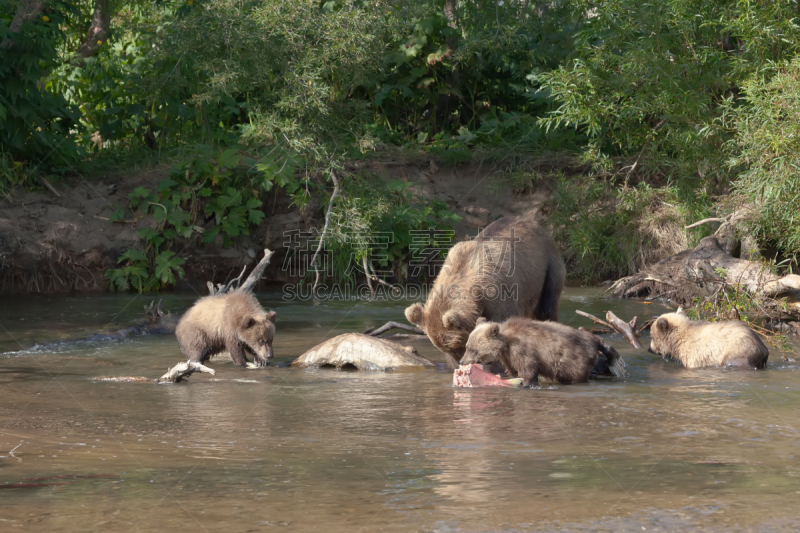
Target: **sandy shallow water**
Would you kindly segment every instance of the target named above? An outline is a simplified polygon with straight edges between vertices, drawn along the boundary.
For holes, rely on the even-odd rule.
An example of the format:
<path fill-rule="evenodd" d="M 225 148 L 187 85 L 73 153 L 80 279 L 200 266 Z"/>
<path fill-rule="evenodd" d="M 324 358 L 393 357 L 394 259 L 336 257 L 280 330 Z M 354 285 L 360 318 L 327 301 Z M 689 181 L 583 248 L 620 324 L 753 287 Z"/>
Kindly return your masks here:
<path fill-rule="evenodd" d="M 772 347 L 767 371 L 686 370 L 614 337 L 610 338 L 629 364 L 630 378 L 530 390 L 455 389 L 446 370 L 382 373 L 280 368 L 246 371 L 224 361 L 213 362 L 217 376 L 196 375 L 186 384 L 113 383 L 92 380 L 104 376 L 158 376 L 182 358 L 173 335 L 30 349 L 34 344 L 76 337 L 138 318 L 145 297 L 119 296 L 5 298 L 0 314 L 0 530 L 259 531 L 274 527 L 300 531 L 639 531 L 708 530 L 797 531 L 800 527 L 800 372 L 800 364 L 781 361 L 781 353 Z M 328 337 L 402 318 L 406 302 L 285 302 L 277 292 L 258 295 L 263 305 L 278 311 L 277 360 L 289 360 Z M 600 314 L 609 309 L 626 319 L 665 313 L 663 305 L 605 299 L 599 289 L 567 289 L 561 301 L 561 322 L 589 326 L 574 309 Z M 189 294 L 165 297 L 164 307 L 183 312 L 195 298 Z M 444 361 L 433 346 L 416 345 L 422 355 Z"/>

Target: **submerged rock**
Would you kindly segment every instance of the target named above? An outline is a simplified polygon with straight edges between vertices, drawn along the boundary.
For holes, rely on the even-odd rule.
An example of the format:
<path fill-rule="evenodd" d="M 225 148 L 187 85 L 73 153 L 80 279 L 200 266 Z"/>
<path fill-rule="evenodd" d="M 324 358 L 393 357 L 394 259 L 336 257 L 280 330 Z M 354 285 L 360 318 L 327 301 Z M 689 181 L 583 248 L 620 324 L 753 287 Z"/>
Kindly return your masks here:
<path fill-rule="evenodd" d="M 386 340 L 359 333 L 346 333 L 328 340 L 307 351 L 290 365 L 295 368 L 309 368 L 331 366 L 339 369 L 351 367 L 361 370 L 375 370 L 384 371 L 406 367 L 435 367 L 433 363 L 417 354 L 413 347 L 405 347 Z"/>

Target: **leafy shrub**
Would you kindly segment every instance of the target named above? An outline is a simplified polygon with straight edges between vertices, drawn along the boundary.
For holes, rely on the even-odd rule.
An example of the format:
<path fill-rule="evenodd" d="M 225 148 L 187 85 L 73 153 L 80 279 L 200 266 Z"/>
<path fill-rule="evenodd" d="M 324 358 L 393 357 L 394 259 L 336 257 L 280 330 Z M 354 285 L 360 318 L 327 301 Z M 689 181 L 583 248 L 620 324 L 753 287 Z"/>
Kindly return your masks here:
<path fill-rule="evenodd" d="M 106 275 L 112 290 L 125 290 L 149 291 L 174 285 L 183 275 L 183 260 L 175 250 L 177 242 L 181 239 L 185 241 L 199 235 L 207 243 L 220 239 L 223 247 L 231 246 L 233 238 L 243 234 L 247 235 L 252 226 L 257 226 L 264 217 L 260 196 L 277 186 L 294 195 L 296 203 L 303 201 L 304 190 L 299 190 L 302 182 L 295 175 L 297 160 L 293 153 L 280 146 L 274 146 L 261 152 L 246 151 L 243 147 L 233 147 L 220 152 L 208 146 L 197 145 L 192 156 L 174 167 L 169 177 L 158 183 L 154 190 L 138 187 L 128 195 L 130 208 L 135 217 L 152 219 L 154 227 L 146 227 L 139 230 L 143 248 L 128 250 L 117 260 L 121 267 L 107 271 Z M 120 211 L 111 220 L 122 219 L 125 214 Z"/>
<path fill-rule="evenodd" d="M 751 229 L 760 240 L 777 248 L 779 252 L 796 260 L 800 252 L 800 140 L 800 59 L 778 65 L 761 75 L 753 77 L 744 87 L 746 105 L 730 108 L 729 118 L 737 134 L 728 146 L 732 154 L 731 166 L 740 171 L 734 186 L 734 203 L 752 208 L 749 224 Z"/>
<path fill-rule="evenodd" d="M 443 232 L 452 231 L 451 223 L 458 221 L 460 217 L 449 210 L 446 204 L 440 200 L 432 201 L 424 199 L 413 184 L 399 180 L 383 181 L 369 174 L 362 174 L 342 178 L 342 183 L 348 194 L 337 199 L 331 219 L 331 233 L 326 242 L 326 248 L 332 260 L 333 280 L 338 283 L 358 284 L 360 276 L 365 276 L 361 266 L 364 258 L 380 278 L 393 278 L 398 281 L 407 281 L 407 275 L 403 267 L 411 257 L 416 247 L 415 237 L 428 230 Z M 451 242 L 442 242 L 438 252 L 444 254 Z"/>
<path fill-rule="evenodd" d="M 550 221 L 556 241 L 562 247 L 570 276 L 588 282 L 630 275 L 650 264 L 687 248 L 691 241 L 683 227 L 710 202 L 699 199 L 687 200 L 680 190 L 673 187 L 654 188 L 645 184 L 630 188 L 618 188 L 609 182 L 568 178 L 562 175 L 556 182 L 554 191 L 548 206 L 551 211 Z"/>
<path fill-rule="evenodd" d="M 729 2 L 722 0 L 679 0 L 667 2 L 642 2 L 634 0 L 606 0 L 601 2 L 573 2 L 590 12 L 576 36 L 576 54 L 570 61 L 540 76 L 545 89 L 551 92 L 558 106 L 551 116 L 541 119 L 548 128 L 566 126 L 578 128 L 590 138 L 587 151 L 599 166 L 610 165 L 608 159 L 617 156 L 637 156 L 639 175 L 654 177 L 665 176 L 672 181 L 686 180 L 690 186 L 712 193 L 725 191 L 730 176 L 724 163 L 723 145 L 730 133 L 717 120 L 721 115 L 726 98 L 735 97 L 739 85 L 769 62 L 794 55 L 798 48 L 800 29 L 796 23 L 796 2 L 785 0 L 773 2 Z"/>
<path fill-rule="evenodd" d="M 17 33 L 12 33 L 9 26 L 16 11 L 16 2 L 9 0 L 0 0 L 0 42 L 10 39 L 13 45 L 3 50 L 0 62 L 0 144 L 4 157 L 17 162 L 32 163 L 48 172 L 75 162 L 80 154 L 74 138 L 70 133 L 78 118 L 77 109 L 69 104 L 61 94 L 40 87 L 41 80 L 57 63 L 57 46 L 64 36 L 60 28 L 65 22 L 71 9 L 71 3 L 61 0 L 49 2 L 45 14 L 25 22 Z M 5 183 L 11 174 L 3 173 L 0 177 L 0 188 L 6 188 L 11 183 Z"/>

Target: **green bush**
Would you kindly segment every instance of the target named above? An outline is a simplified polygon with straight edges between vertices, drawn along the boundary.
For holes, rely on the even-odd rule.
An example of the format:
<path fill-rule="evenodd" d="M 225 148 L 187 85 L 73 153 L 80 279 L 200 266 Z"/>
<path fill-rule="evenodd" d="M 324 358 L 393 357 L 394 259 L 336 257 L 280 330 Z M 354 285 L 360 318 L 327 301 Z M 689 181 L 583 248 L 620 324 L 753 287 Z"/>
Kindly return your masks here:
<path fill-rule="evenodd" d="M 120 291 L 135 290 L 142 292 L 173 286 L 184 274 L 178 245 L 187 243 L 197 237 L 208 243 L 220 240 L 223 247 L 231 246 L 235 237 L 249 234 L 250 228 L 258 225 L 264 217 L 261 197 L 277 185 L 294 197 L 296 203 L 306 202 L 305 189 L 300 188 L 305 181 L 298 178 L 295 172 L 298 162 L 296 155 L 282 146 L 274 146 L 261 151 L 247 150 L 243 147 L 234 147 L 221 151 L 205 145 L 196 145 L 192 156 L 174 167 L 169 177 L 163 180 L 152 190 L 140 186 L 129 194 L 130 216 L 153 221 L 150 225 L 139 230 L 143 248 L 127 250 L 118 260 L 119 268 L 107 271 L 106 275 L 111 289 Z M 122 220 L 127 214 L 120 209 L 111 217 L 113 221 Z"/>
<path fill-rule="evenodd" d="M 793 259 L 795 265 L 800 252 L 800 58 L 790 62 L 777 65 L 760 75 L 752 77 L 743 87 L 746 105 L 730 108 L 729 119 L 737 134 L 728 146 L 733 155 L 729 164 L 740 173 L 734 184 L 734 206 L 753 208 L 749 220 L 749 226 L 759 240 L 775 247 L 782 254 Z"/>
<path fill-rule="evenodd" d="M 0 148 L 4 158 L 15 162 L 34 163 L 37 169 L 56 173 L 61 167 L 75 163 L 81 154 L 70 131 L 75 126 L 79 116 L 78 111 L 58 92 L 42 86 L 42 80 L 58 63 L 57 45 L 64 39 L 64 33 L 61 29 L 73 8 L 69 2 L 58 0 L 49 2 L 45 14 L 25 22 L 17 33 L 12 33 L 9 27 L 16 11 L 16 2 L 9 0 L 0 0 L 0 42 L 9 39 L 14 43 L 8 48 L 2 50 L 0 58 Z M 9 173 L 3 172 L 0 176 L 0 189 L 5 189 L 12 185 Z"/>
<path fill-rule="evenodd" d="M 440 200 L 432 201 L 425 199 L 415 185 L 398 179 L 384 181 L 373 175 L 363 173 L 358 175 L 342 177 L 341 183 L 347 194 L 336 199 L 331 219 L 330 234 L 326 241 L 325 249 L 332 261 L 333 282 L 355 285 L 363 282 L 364 273 L 361 265 L 364 258 L 381 279 L 388 278 L 402 282 L 409 281 L 404 267 L 415 251 L 414 231 L 434 230 L 441 231 L 453 230 L 450 224 L 461 219 Z M 450 243 L 443 242 L 439 252 L 444 254 Z"/>
<path fill-rule="evenodd" d="M 699 214 L 711 204 L 707 198 L 688 198 L 686 192 L 674 187 L 654 188 L 645 184 L 629 188 L 619 188 L 608 182 L 598 180 L 569 178 L 562 175 L 557 180 L 549 205 L 550 221 L 556 241 L 563 249 L 569 276 L 585 282 L 591 282 L 630 275 L 650 264 L 687 248 L 692 240 L 683 227 Z"/>

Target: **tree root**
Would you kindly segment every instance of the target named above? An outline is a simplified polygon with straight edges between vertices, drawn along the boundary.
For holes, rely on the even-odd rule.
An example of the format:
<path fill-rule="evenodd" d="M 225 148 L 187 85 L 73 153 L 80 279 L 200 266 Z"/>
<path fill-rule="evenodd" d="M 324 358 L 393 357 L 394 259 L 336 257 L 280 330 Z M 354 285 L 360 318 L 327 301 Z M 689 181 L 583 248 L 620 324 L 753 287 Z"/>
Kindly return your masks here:
<path fill-rule="evenodd" d="M 647 299 L 666 298 L 677 305 L 692 306 L 697 298 L 717 297 L 725 288 L 746 295 L 748 301 L 770 318 L 785 316 L 800 318 L 800 276 L 793 274 L 781 277 L 775 274 L 767 264 L 736 257 L 736 245 L 722 234 L 716 234 L 705 238 L 692 250 L 686 250 L 656 263 L 634 275 L 619 279 L 605 291 L 615 296 L 626 298 L 643 298 Z"/>

